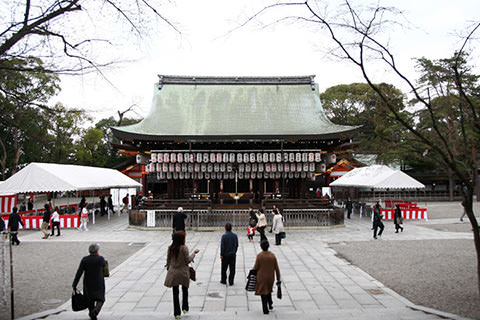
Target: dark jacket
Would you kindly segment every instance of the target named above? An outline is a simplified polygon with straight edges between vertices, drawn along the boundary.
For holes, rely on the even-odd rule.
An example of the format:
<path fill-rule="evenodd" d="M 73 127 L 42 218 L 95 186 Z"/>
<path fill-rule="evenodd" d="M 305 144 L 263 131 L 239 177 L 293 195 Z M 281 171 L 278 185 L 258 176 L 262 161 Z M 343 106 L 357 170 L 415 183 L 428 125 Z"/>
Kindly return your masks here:
<path fill-rule="evenodd" d="M 46 209 L 43 214 L 43 222 L 47 222 L 48 224 L 50 221 L 50 219 L 51 213 L 49 209 Z"/>
<path fill-rule="evenodd" d="M 19 225 L 20 223 L 23 227 L 24 225 L 19 214 L 17 213 L 11 213 L 9 216 L 8 227 L 9 227 L 11 231 L 18 231 L 19 227 Z"/>
<path fill-rule="evenodd" d="M 5 222 L 1 216 L 0 217 L 0 231 L 4 231 L 5 229 Z"/>
<path fill-rule="evenodd" d="M 113 202 L 112 197 L 108 197 L 108 209 L 109 207 L 112 211 L 113 209 Z"/>
<path fill-rule="evenodd" d="M 351 209 L 352 211 L 353 204 L 351 200 L 347 200 L 346 203 L 346 209 L 350 211 Z"/>
<path fill-rule="evenodd" d="M 175 213 L 172 220 L 173 220 L 172 227 L 177 231 L 185 231 L 185 219 L 187 219 L 187 215 L 185 213 L 181 212 L 176 212 L 178 213 Z"/>
<path fill-rule="evenodd" d="M 382 218 L 381 214 L 380 214 L 381 212 L 381 208 L 379 206 L 375 206 L 373 210 L 374 210 L 374 217 L 373 222 L 376 223 L 380 223 Z"/>
<path fill-rule="evenodd" d="M 105 301 L 105 289 L 104 272 L 104 268 L 106 264 L 105 260 L 102 256 L 94 255 L 90 255 L 82 258 L 74 279 L 72 286 L 76 288 L 81 277 L 84 273 L 83 284 L 83 292 L 90 300 L 101 301 Z"/>
<path fill-rule="evenodd" d="M 221 249 L 220 256 L 225 257 L 235 257 L 238 247 L 238 238 L 236 234 L 230 231 L 226 231 L 222 236 L 221 241 Z"/>
<path fill-rule="evenodd" d="M 394 215 L 394 220 L 393 218 L 394 224 L 403 224 L 403 218 L 402 213 L 400 208 L 395 208 Z"/>
<path fill-rule="evenodd" d="M 250 217 L 249 224 L 251 227 L 255 227 L 257 225 L 258 221 L 258 220 L 257 216 L 253 210 L 250 213 Z"/>

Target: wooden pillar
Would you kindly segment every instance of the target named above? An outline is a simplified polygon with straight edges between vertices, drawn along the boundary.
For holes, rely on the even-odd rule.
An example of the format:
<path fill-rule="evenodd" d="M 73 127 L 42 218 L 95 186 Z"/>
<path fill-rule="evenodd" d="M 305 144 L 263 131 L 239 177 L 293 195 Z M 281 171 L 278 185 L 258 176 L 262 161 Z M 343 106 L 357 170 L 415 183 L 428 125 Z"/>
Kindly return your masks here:
<path fill-rule="evenodd" d="M 174 197 L 174 180 L 171 180 L 171 179 L 167 181 L 167 189 L 168 199 L 173 199 Z"/>

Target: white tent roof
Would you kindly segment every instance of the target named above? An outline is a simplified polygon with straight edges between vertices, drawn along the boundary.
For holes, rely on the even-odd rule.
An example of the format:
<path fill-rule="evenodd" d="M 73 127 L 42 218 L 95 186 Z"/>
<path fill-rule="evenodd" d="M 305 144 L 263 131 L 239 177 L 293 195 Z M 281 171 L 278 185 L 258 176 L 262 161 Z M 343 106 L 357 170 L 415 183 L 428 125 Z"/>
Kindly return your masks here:
<path fill-rule="evenodd" d="M 392 169 L 383 165 L 374 165 L 360 168 L 355 168 L 330 184 L 330 186 L 345 187 L 362 187 L 378 189 L 422 189 L 426 187 L 421 183 L 401 171 Z"/>
<path fill-rule="evenodd" d="M 141 187 L 141 184 L 132 179 L 120 172 L 114 169 L 72 165 L 44 163 L 32 163 L 27 166 L 0 184 L 0 194 L 5 194 L 35 192 L 54 192 L 90 190 L 125 187 Z"/>

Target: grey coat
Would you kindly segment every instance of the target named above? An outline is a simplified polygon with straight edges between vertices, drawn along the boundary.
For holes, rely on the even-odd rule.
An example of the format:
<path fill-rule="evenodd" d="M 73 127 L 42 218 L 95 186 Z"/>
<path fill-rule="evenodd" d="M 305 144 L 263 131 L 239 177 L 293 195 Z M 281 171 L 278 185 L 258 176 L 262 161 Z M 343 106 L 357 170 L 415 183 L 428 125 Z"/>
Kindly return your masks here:
<path fill-rule="evenodd" d="M 279 234 L 280 232 L 284 232 L 284 228 L 283 217 L 281 214 L 275 214 L 273 218 L 272 230 L 275 234 Z"/>
<path fill-rule="evenodd" d="M 190 277 L 189 268 L 188 264 L 195 258 L 195 252 L 189 255 L 189 251 L 186 245 L 181 246 L 177 257 L 172 256 L 169 260 L 167 255 L 167 274 L 164 283 L 165 287 L 171 287 L 181 285 L 187 288 L 189 287 Z"/>

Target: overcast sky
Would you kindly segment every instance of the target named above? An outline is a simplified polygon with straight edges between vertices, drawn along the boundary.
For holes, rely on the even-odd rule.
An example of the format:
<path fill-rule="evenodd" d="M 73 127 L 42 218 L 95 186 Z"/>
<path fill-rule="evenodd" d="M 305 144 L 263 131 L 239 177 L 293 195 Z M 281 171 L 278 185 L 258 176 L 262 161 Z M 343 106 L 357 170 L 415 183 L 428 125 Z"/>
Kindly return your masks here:
<path fill-rule="evenodd" d="M 286 12 L 273 12 L 231 33 L 227 34 L 264 5 L 273 2 L 266 0 L 246 0 L 242 1 L 224 0 L 179 0 L 173 3 L 167 2 L 162 8 L 164 14 L 180 29 L 181 35 L 163 24 L 154 26 L 149 35 L 138 41 L 131 41 L 131 45 L 120 48 L 122 58 L 130 60 L 104 72 L 111 84 L 97 74 L 62 77 L 62 92 L 52 100 L 64 103 L 67 107 L 84 108 L 97 119 L 115 115 L 117 110 L 124 110 L 136 103 L 136 117 L 145 116 L 150 107 L 155 82 L 158 74 L 174 75 L 247 76 L 276 76 L 315 75 L 321 91 L 338 84 L 362 81 L 358 70 L 351 64 L 334 59 L 326 53 L 332 44 L 324 33 L 313 27 L 303 24 L 282 24 L 263 28 L 261 23 L 267 23 L 278 17 L 284 16 Z M 399 27 L 385 36 L 401 67 L 411 77 L 415 78 L 413 58 L 424 56 L 433 59 L 448 57 L 461 45 L 457 33 L 463 30 L 469 23 L 480 20 L 480 0 L 408 0 L 396 1 L 380 1 L 383 5 L 394 5 L 404 12 L 403 27 Z M 379 69 L 377 81 L 393 82 L 388 74 Z M 478 67 L 479 60 L 477 55 L 474 60 Z M 333 10 L 333 4 L 328 9 Z"/>

